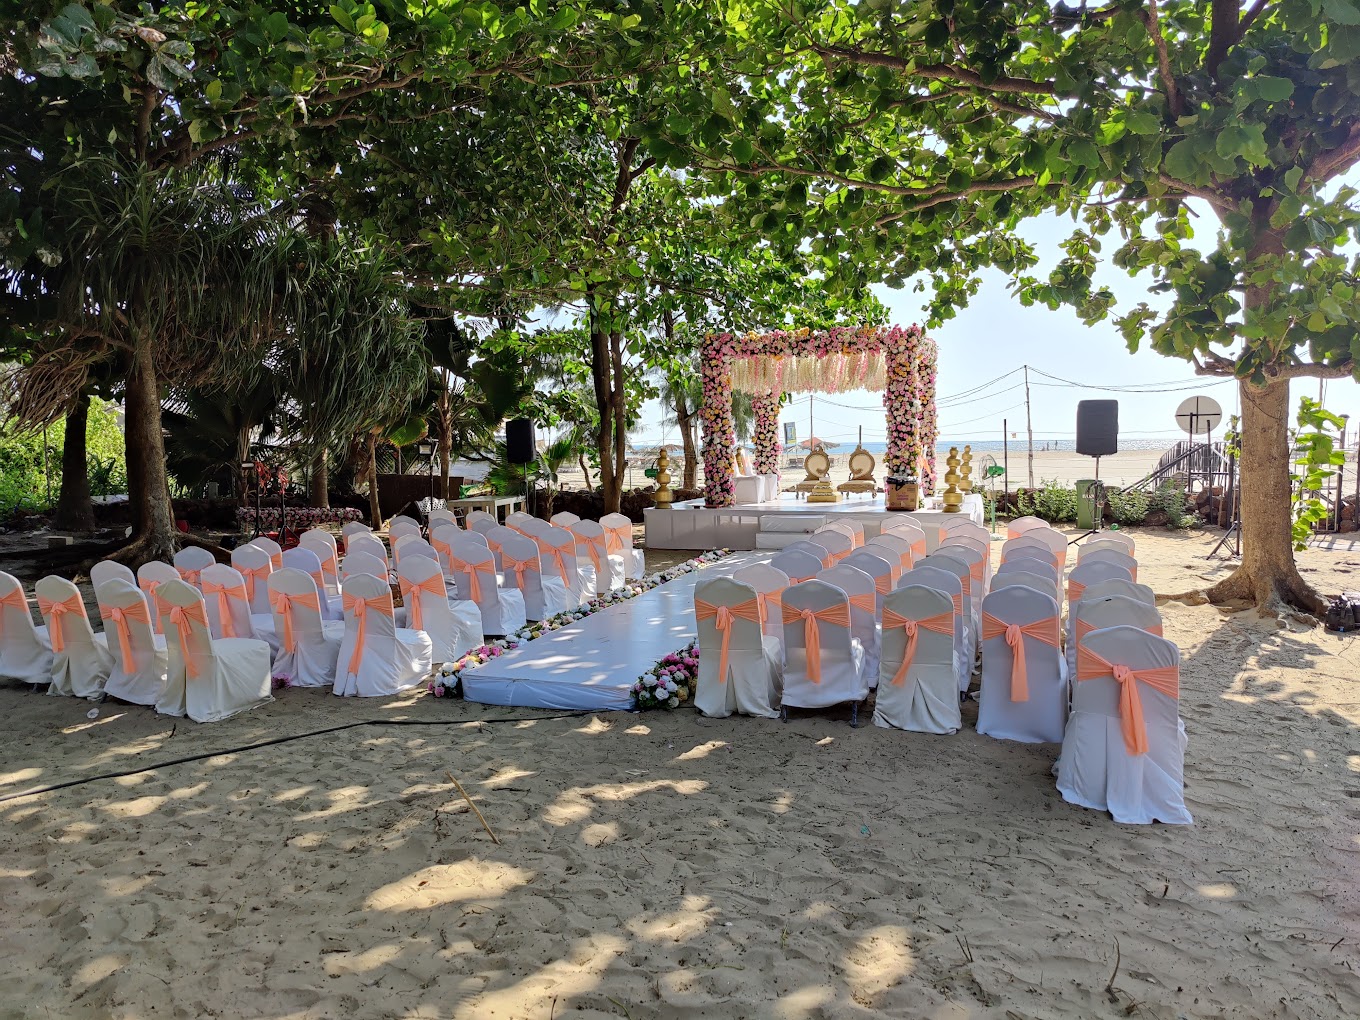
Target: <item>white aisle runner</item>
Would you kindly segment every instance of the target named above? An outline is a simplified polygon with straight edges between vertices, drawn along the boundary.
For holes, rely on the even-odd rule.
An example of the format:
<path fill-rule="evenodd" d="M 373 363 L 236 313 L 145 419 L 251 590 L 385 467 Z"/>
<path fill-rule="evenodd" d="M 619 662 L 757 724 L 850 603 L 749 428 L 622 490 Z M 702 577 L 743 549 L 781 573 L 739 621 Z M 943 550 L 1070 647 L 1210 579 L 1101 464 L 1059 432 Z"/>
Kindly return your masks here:
<path fill-rule="evenodd" d="M 747 565 L 768 560 L 770 553 L 738 553 L 675 579 L 560 630 L 546 634 L 462 674 L 463 695 L 468 701 L 505 706 L 593 710 L 628 710 L 632 704 L 630 688 L 634 681 L 663 657 L 693 641 L 697 635 L 693 606 L 693 589 L 700 578 L 729 574 Z"/>

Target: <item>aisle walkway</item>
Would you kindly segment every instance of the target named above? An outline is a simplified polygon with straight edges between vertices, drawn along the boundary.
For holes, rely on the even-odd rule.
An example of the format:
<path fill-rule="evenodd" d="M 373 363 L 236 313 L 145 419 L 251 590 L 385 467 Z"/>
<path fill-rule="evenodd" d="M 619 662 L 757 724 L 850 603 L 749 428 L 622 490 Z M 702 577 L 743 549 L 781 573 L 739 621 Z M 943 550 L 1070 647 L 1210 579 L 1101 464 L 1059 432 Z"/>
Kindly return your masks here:
<path fill-rule="evenodd" d="M 563 629 L 545 635 L 491 661 L 462 673 L 464 696 L 468 701 L 505 706 L 597 710 L 626 710 L 631 707 L 631 684 L 660 658 L 684 646 L 697 637 L 693 608 L 693 589 L 700 578 L 728 574 L 749 564 L 768 560 L 768 553 L 739 553 L 668 582 L 637 597 L 608 608 Z"/>

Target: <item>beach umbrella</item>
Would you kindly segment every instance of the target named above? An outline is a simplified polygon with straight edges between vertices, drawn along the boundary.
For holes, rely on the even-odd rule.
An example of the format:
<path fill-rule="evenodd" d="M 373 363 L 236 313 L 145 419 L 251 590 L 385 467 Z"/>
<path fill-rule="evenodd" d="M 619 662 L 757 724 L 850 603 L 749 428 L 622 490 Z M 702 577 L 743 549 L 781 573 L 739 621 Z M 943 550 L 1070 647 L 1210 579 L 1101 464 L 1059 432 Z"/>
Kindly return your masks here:
<path fill-rule="evenodd" d="M 827 449 L 833 449 L 837 448 L 842 444 L 832 441 L 825 441 L 815 436 L 797 443 L 798 449 L 811 450 L 818 446 L 821 446 Z"/>

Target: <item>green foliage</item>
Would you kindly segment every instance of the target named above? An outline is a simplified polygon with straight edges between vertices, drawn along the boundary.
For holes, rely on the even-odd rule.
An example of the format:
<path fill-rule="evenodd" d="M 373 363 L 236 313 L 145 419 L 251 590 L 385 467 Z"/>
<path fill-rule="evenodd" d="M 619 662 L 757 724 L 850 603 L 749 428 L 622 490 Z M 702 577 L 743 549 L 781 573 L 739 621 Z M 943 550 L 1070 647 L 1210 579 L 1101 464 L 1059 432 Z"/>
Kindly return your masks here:
<path fill-rule="evenodd" d="M 1132 490 L 1124 493 L 1111 492 L 1108 497 L 1108 506 L 1115 521 L 1121 525 L 1135 525 L 1143 523 L 1151 506 L 1150 496 L 1146 491 Z"/>
<path fill-rule="evenodd" d="M 1330 509 L 1320 495 L 1326 481 L 1335 476 L 1345 459 L 1344 451 L 1339 448 L 1340 434 L 1346 423 L 1341 417 L 1328 411 L 1316 400 L 1302 396 L 1296 418 L 1297 429 L 1292 434 L 1295 467 L 1291 474 L 1293 509 L 1292 537 L 1296 551 L 1305 549 L 1316 524 L 1328 518 Z"/>
<path fill-rule="evenodd" d="M 0 427 L 0 516 L 21 509 L 31 512 L 42 512 L 55 504 L 59 496 L 61 480 L 60 462 L 65 433 L 65 420 L 58 420 L 45 431 L 21 430 L 12 422 Z M 96 397 L 91 399 L 86 432 L 87 454 L 91 495 L 98 496 L 125 492 L 127 483 L 122 434 L 117 423 L 117 412 L 114 406 Z M 44 437 L 46 441 L 47 468 L 52 481 L 51 504 L 47 500 L 47 477 L 44 473 Z"/>
<path fill-rule="evenodd" d="M 1053 523 L 1076 521 L 1077 509 L 1077 496 L 1075 488 L 1066 487 L 1055 480 L 1042 480 L 1040 488 L 1030 491 L 1022 491 L 1017 494 L 1017 508 L 1021 516 L 1032 515 Z"/>
<path fill-rule="evenodd" d="M 1149 510 L 1159 510 L 1166 514 L 1168 528 L 1175 530 L 1184 530 L 1198 525 L 1199 518 L 1187 508 L 1187 497 L 1183 486 L 1169 479 L 1159 485 L 1149 498 Z"/>

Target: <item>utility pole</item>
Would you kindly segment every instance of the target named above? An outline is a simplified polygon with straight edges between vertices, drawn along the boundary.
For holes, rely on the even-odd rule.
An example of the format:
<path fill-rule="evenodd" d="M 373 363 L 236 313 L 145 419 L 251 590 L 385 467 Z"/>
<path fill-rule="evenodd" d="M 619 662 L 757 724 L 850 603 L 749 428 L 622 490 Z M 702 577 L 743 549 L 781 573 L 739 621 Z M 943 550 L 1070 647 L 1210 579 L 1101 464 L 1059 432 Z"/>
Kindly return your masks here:
<path fill-rule="evenodd" d="M 1034 475 L 1032 420 L 1031 416 L 1029 378 L 1028 371 L 1029 366 L 1025 364 L 1024 369 L 1026 414 L 1028 445 L 1028 485 L 1032 490 L 1035 486 Z"/>

